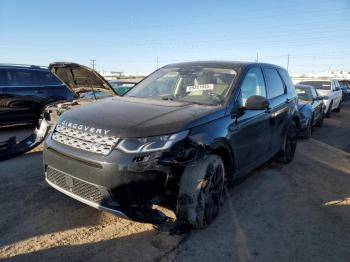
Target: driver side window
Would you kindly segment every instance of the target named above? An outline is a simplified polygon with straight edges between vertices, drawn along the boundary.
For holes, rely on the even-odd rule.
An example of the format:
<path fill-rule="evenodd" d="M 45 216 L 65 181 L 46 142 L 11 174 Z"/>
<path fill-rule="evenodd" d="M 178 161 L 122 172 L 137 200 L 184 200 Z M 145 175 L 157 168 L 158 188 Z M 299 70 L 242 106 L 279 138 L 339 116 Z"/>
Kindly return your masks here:
<path fill-rule="evenodd" d="M 246 101 L 250 96 L 257 95 L 261 96 L 266 97 L 266 89 L 264 80 L 261 69 L 257 67 L 256 67 L 249 69 L 241 85 L 241 100 L 242 106 L 245 106 L 246 102 Z"/>

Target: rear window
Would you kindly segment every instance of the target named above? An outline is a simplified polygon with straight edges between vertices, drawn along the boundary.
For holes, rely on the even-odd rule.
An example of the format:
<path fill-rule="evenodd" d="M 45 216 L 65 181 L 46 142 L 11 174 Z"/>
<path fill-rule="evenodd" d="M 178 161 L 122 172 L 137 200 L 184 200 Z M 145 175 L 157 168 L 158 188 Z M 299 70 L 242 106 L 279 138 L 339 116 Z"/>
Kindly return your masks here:
<path fill-rule="evenodd" d="M 285 92 L 284 84 L 283 83 L 278 73 L 275 69 L 264 69 L 264 71 L 266 78 L 267 83 L 269 92 L 269 98 L 272 98 L 277 97 L 284 94 Z"/>
<path fill-rule="evenodd" d="M 24 69 L 0 68 L 0 86 L 15 86 L 20 87 L 41 86 L 60 85 L 62 84 L 50 71 L 46 70 Z"/>
<path fill-rule="evenodd" d="M 299 83 L 301 84 L 310 85 L 317 89 L 324 90 L 330 90 L 331 88 L 331 82 L 329 81 L 303 81 Z"/>

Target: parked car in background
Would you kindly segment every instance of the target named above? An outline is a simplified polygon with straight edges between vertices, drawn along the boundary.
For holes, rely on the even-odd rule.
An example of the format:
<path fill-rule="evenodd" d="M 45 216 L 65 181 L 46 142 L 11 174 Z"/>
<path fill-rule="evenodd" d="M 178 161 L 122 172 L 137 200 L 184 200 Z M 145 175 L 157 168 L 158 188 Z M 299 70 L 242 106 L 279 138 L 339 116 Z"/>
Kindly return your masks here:
<path fill-rule="evenodd" d="M 59 94 L 64 93 L 67 91 L 69 95 L 65 97 L 55 97 L 58 99 L 45 99 L 42 105 L 36 112 L 35 119 L 40 116 L 37 127 L 32 135 L 17 143 L 15 137 L 12 137 L 6 141 L 0 143 L 0 161 L 11 158 L 24 153 L 34 148 L 42 142 L 51 129 L 56 123 L 57 118 L 66 111 L 72 108 L 77 107 L 101 100 L 103 98 L 116 96 L 115 91 L 105 79 L 94 70 L 85 66 L 74 63 L 64 62 L 57 62 L 49 65 L 49 69 L 41 69 L 35 68 L 36 73 L 44 74 L 48 79 L 54 83 L 58 83 L 58 85 L 53 85 L 53 89 Z M 29 87 L 31 93 L 43 92 L 43 96 L 46 92 L 46 87 Z M 22 101 L 23 97 L 19 96 L 19 99 L 13 101 Z M 33 97 L 25 98 L 32 102 Z M 46 106 L 40 114 L 42 106 Z M 5 101 L 9 99 L 8 95 Z M 29 73 L 34 74 L 31 70 Z"/>
<path fill-rule="evenodd" d="M 329 80 L 319 79 L 315 79 L 311 80 L 306 80 L 299 83 L 300 84 L 306 85 L 310 85 L 316 88 L 318 94 L 324 96 L 324 100 L 323 100 L 326 107 L 325 110 L 325 116 L 329 118 L 332 111 L 336 112 L 340 112 L 342 96 L 342 92 L 340 88 L 340 85 L 338 81 L 333 79 Z"/>
<path fill-rule="evenodd" d="M 29 65 L 0 64 L 0 126 L 27 123 L 36 123 L 38 120 L 42 110 L 46 105 L 55 101 L 64 100 L 71 100 L 74 98 L 74 94 L 63 82 L 59 80 L 45 67 Z"/>
<path fill-rule="evenodd" d="M 312 136 L 312 130 L 314 126 L 323 126 L 324 114 L 325 106 L 323 101 L 324 97 L 318 95 L 317 90 L 313 86 L 307 85 L 300 85 L 296 84 L 295 87 L 298 97 L 298 108 L 300 115 L 300 122 L 299 135 L 308 138 Z"/>
<path fill-rule="evenodd" d="M 142 79 L 120 79 L 116 80 L 110 80 L 109 82 L 112 87 L 116 93 L 120 96 L 124 95 L 126 93 L 140 81 Z"/>
<path fill-rule="evenodd" d="M 107 98 L 101 101 L 67 111 L 59 117 L 57 124 L 45 141 L 43 157 L 45 177 L 49 185 L 72 198 L 98 209 L 104 210 L 129 219 L 145 222 L 159 223 L 167 221 L 167 217 L 158 210 L 153 209 L 154 205 L 165 204 L 174 211 L 180 224 L 190 225 L 196 228 L 202 228 L 211 223 L 218 214 L 221 204 L 225 181 L 240 177 L 277 155 L 282 162 L 288 163 L 293 160 L 297 144 L 297 129 L 300 123 L 295 88 L 286 70 L 274 65 L 258 63 L 226 62 L 189 62 L 165 66 L 151 74 L 122 97 Z"/>
<path fill-rule="evenodd" d="M 342 100 L 345 101 L 350 99 L 350 80 L 339 80 L 340 87 L 342 91 Z"/>

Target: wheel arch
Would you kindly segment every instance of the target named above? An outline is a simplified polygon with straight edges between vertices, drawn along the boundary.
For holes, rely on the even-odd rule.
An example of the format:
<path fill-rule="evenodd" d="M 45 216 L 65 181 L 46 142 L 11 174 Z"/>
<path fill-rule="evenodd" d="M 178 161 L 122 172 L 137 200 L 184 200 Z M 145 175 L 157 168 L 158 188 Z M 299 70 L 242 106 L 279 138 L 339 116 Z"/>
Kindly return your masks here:
<path fill-rule="evenodd" d="M 227 143 L 223 141 L 216 141 L 211 147 L 210 153 L 217 155 L 223 160 L 226 171 L 228 178 L 232 178 L 234 174 L 235 170 L 234 168 L 235 166 L 235 162 L 234 153 L 233 151 Z"/>

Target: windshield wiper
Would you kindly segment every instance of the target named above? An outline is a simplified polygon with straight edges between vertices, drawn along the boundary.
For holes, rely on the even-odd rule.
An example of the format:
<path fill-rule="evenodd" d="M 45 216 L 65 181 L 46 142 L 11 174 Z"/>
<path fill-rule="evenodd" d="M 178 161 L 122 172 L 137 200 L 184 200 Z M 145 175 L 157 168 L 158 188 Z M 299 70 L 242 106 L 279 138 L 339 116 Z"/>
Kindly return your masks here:
<path fill-rule="evenodd" d="M 166 100 L 173 101 L 174 99 L 174 97 L 172 96 L 165 96 L 161 97 L 162 100 Z"/>

